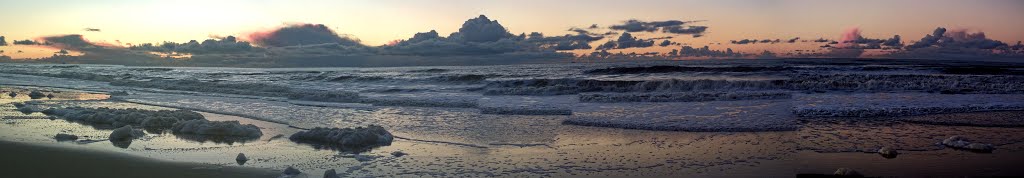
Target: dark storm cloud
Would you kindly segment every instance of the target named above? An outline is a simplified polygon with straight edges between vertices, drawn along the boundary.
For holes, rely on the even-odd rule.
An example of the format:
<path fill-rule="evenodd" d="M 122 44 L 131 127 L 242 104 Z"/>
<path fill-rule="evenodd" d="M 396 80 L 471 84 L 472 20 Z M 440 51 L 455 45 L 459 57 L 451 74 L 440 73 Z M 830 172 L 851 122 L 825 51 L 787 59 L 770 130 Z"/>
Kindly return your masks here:
<path fill-rule="evenodd" d="M 247 35 L 248 39 L 253 43 L 261 46 L 274 47 L 278 47 L 302 45 L 310 45 L 331 43 L 335 43 L 344 46 L 363 46 L 358 39 L 341 36 L 329 28 L 322 24 L 295 24 L 268 31 L 251 33 Z"/>

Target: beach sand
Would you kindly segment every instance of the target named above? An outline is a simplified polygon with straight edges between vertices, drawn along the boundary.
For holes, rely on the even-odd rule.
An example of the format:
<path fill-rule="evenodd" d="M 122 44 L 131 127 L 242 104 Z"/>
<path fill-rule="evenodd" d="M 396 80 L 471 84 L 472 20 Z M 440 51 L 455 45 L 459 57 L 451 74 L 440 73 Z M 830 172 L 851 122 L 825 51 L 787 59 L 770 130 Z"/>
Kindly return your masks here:
<path fill-rule="evenodd" d="M 107 178 L 130 177 L 135 178 L 139 177 L 158 178 L 186 177 L 197 178 L 228 178 L 237 177 L 241 178 L 276 177 L 280 175 L 279 171 L 264 169 L 213 165 L 194 163 L 171 162 L 113 152 L 65 147 L 54 145 L 45 145 L 4 141 L 0 141 L 0 153 L 3 153 L 0 168 L 3 168 L 5 177 L 36 177 L 40 178 L 57 177 L 103 177 Z"/>

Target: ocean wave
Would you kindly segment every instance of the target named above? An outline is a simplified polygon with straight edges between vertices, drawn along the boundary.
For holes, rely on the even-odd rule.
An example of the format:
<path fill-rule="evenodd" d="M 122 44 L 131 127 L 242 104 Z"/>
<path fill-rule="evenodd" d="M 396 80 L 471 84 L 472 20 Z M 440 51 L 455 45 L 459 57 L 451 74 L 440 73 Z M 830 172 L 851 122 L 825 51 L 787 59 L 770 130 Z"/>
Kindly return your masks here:
<path fill-rule="evenodd" d="M 788 99 L 793 96 L 788 92 L 774 91 L 739 91 L 735 92 L 683 92 L 661 93 L 585 93 L 579 94 L 579 98 L 580 102 L 600 102 L 604 103 L 627 102 L 691 102 L 714 101 L 756 100 L 779 99 Z"/>
<path fill-rule="evenodd" d="M 360 102 L 374 105 L 375 106 L 400 106 L 423 107 L 438 107 L 461 108 L 475 108 L 479 106 L 475 99 L 461 98 L 448 98 L 444 97 L 426 98 L 422 98 L 400 97 L 392 96 L 389 97 L 363 98 Z"/>
<path fill-rule="evenodd" d="M 298 100 L 338 102 L 349 102 L 356 101 L 360 98 L 358 94 L 353 92 L 297 89 L 284 86 L 260 83 L 224 82 L 216 82 L 193 80 L 153 80 L 145 81 L 123 80 L 116 80 L 109 83 L 115 86 L 125 86 L 147 88 L 153 88 L 167 90 L 173 90 L 214 93 L 261 96 L 276 97 L 283 97 Z"/>
<path fill-rule="evenodd" d="M 651 73 L 689 72 L 754 72 L 777 71 L 791 70 L 791 67 L 773 66 L 764 67 L 760 66 L 736 66 L 714 67 L 700 67 L 678 66 L 645 66 L 641 67 L 616 67 L 600 69 L 594 69 L 583 71 L 587 74 L 628 74 Z"/>
<path fill-rule="evenodd" d="M 711 80 L 707 79 L 695 80 L 658 80 L 636 81 L 613 81 L 586 79 L 530 79 L 526 80 L 496 81 L 488 83 L 485 87 L 484 92 L 485 95 L 554 95 L 575 94 L 583 92 L 673 92 L 703 90 L 764 90 L 781 89 L 785 87 L 785 80 Z"/>
<path fill-rule="evenodd" d="M 981 93 L 992 94 L 1015 93 L 1024 93 L 1024 77 L 1016 76 L 980 76 L 958 75 L 883 75 L 861 74 L 828 74 L 824 75 L 814 74 L 794 75 L 791 80 L 787 81 L 788 89 L 794 90 L 817 91 L 842 91 L 865 92 L 900 91 L 915 91 L 947 93 L 951 94 L 960 93 Z"/>
<path fill-rule="evenodd" d="M 572 110 L 567 108 L 540 108 L 518 107 L 481 107 L 480 110 L 481 114 L 509 115 L 572 115 Z"/>
<path fill-rule="evenodd" d="M 412 73 L 441 73 L 448 72 L 451 70 L 445 69 L 441 69 L 434 68 L 430 69 L 414 70 L 407 71 L 409 72 Z"/>

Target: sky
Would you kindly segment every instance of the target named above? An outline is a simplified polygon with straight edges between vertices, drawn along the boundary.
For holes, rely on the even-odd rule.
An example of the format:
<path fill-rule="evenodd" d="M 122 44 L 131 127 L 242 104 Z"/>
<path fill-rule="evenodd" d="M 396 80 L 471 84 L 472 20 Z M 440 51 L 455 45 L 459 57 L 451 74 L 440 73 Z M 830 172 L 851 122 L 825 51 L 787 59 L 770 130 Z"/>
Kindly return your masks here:
<path fill-rule="evenodd" d="M 989 38 L 1009 43 L 1024 40 L 1024 3 L 1019 0 L 865 0 L 850 1 L 830 0 L 725 0 L 707 1 L 685 0 L 642 0 L 620 1 L 605 0 L 567 1 L 517 0 L 513 1 L 445 0 L 402 1 L 394 0 L 348 0 L 344 1 L 324 0 L 226 0 L 222 1 L 194 0 L 161 1 L 151 0 L 95 0 L 87 1 L 31 0 L 0 0 L 0 36 L 6 36 L 8 41 L 60 34 L 81 34 L 91 41 L 113 43 L 155 43 L 165 41 L 185 42 L 189 40 L 201 40 L 216 36 L 240 35 L 279 27 L 285 24 L 305 23 L 324 24 L 339 33 L 350 35 L 361 40 L 363 44 L 376 46 L 398 39 L 406 39 L 418 32 L 436 30 L 443 35 L 456 31 L 465 20 L 482 14 L 498 21 L 513 34 L 539 32 L 549 35 L 569 34 L 569 27 L 607 26 L 631 19 L 650 21 L 663 20 L 706 20 L 697 24 L 710 27 L 700 39 L 686 36 L 672 39 L 677 42 L 697 46 L 720 43 L 720 47 L 728 47 L 743 51 L 771 50 L 779 47 L 768 45 L 728 45 L 729 40 L 748 39 L 789 39 L 795 37 L 806 39 L 828 38 L 837 40 L 844 29 L 859 28 L 865 37 L 886 38 L 899 34 L 907 41 L 917 40 L 937 27 L 985 32 Z M 658 34 L 640 34 L 640 36 L 653 37 Z M 88 27 L 101 31 L 85 31 Z"/>

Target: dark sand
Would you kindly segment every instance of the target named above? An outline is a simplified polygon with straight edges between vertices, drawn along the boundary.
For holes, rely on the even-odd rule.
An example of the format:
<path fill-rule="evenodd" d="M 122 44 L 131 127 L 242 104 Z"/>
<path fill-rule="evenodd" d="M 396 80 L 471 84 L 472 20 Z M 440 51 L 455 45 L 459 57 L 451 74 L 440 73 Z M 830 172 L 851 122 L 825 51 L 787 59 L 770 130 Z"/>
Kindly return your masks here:
<path fill-rule="evenodd" d="M 93 150 L 68 148 L 59 146 L 0 141 L 0 167 L 4 170 L 2 175 L 13 177 L 37 177 L 41 178 L 54 177 L 96 177 L 113 178 L 124 177 L 136 178 L 140 177 L 157 178 L 176 178 L 180 177 L 201 178 L 207 177 L 226 178 L 237 177 L 241 178 L 276 177 L 280 175 L 279 171 L 265 169 L 238 167 L 222 166 L 205 164 L 172 162 L 164 161 L 118 153 Z"/>

